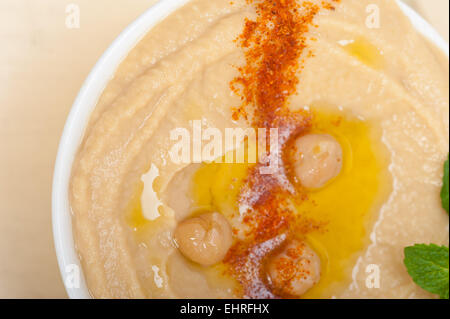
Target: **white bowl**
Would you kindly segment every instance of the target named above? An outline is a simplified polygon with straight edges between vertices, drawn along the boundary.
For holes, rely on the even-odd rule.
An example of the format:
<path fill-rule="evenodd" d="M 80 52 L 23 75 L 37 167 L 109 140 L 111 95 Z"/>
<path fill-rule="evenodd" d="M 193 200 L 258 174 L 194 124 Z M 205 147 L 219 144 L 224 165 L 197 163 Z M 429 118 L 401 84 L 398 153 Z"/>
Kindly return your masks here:
<path fill-rule="evenodd" d="M 52 217 L 55 248 L 61 274 L 69 297 L 78 299 L 83 298 L 91 298 L 83 276 L 78 256 L 76 252 L 72 231 L 71 212 L 69 204 L 68 191 L 71 169 L 77 149 L 82 139 L 86 124 L 102 92 L 122 61 L 143 36 L 155 25 L 189 0 L 160 0 L 123 31 L 120 35 L 105 52 L 89 75 L 82 87 L 73 105 L 67 120 L 60 143 L 54 173 L 52 199 Z M 399 2 L 400 7 L 409 18 L 416 29 L 448 55 L 449 47 L 445 40 L 421 17 L 413 10 L 403 3 Z M 79 271 L 81 278 L 79 287 L 73 287 L 68 280 L 74 273 L 74 264 Z"/>

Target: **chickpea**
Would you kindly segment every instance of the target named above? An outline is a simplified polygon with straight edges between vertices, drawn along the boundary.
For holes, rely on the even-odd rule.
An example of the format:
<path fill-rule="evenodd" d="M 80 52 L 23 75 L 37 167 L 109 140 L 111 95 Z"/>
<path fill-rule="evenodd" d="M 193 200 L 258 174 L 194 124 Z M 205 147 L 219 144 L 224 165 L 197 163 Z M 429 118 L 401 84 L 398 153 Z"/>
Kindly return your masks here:
<path fill-rule="evenodd" d="M 232 230 L 230 225 L 226 218 L 221 214 L 217 213 L 208 213 L 192 218 L 188 219 L 180 223 L 175 230 L 174 237 L 180 251 L 184 256 L 193 261 L 204 266 L 210 266 L 222 261 L 232 244 Z"/>
<path fill-rule="evenodd" d="M 320 259 L 313 249 L 303 242 L 293 240 L 283 247 L 282 250 L 270 258 L 266 268 L 269 282 L 275 292 L 285 296 L 296 297 L 300 297 L 320 281 L 321 262 Z"/>
<path fill-rule="evenodd" d="M 295 149 L 293 154 L 294 170 L 295 175 L 304 187 L 315 189 L 323 187 L 328 182 L 340 174 L 343 163 L 343 154 L 342 147 L 336 139 L 327 134 L 310 134 L 301 137 L 296 140 L 294 145 Z"/>

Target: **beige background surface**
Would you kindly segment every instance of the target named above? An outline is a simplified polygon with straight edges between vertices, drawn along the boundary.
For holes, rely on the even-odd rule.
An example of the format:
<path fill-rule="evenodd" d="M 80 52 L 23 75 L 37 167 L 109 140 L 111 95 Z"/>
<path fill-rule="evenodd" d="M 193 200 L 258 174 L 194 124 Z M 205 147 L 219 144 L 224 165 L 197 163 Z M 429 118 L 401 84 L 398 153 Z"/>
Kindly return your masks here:
<path fill-rule="evenodd" d="M 99 57 L 121 30 L 157 0 L 0 0 L 0 119 L 0 298 L 62 298 L 66 296 L 58 271 L 51 233 L 51 184 L 53 169 L 59 138 L 72 103 L 85 78 Z M 413 4 L 440 30 L 448 42 L 449 0 L 412 0 Z M 65 24 L 66 17 L 65 8 L 70 3 L 79 4 L 81 21 L 80 29 L 68 29 Z"/>

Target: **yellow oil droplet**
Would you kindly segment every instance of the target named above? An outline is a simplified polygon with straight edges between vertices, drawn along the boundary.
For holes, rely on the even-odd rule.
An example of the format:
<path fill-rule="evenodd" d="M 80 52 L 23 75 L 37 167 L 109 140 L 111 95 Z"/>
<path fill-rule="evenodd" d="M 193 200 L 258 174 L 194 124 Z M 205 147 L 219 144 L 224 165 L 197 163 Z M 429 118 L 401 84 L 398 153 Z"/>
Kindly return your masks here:
<path fill-rule="evenodd" d="M 135 187 L 131 197 L 126 208 L 125 219 L 126 224 L 132 229 L 139 238 L 143 237 L 144 238 L 146 237 L 159 227 L 163 225 L 168 222 L 165 218 L 158 218 L 154 220 L 148 220 L 144 215 L 142 206 L 141 197 L 143 193 L 144 187 L 144 182 L 139 182 Z M 162 208 L 159 208 L 159 211 L 163 217 L 164 216 Z"/>
<path fill-rule="evenodd" d="M 127 223 L 133 230 L 137 230 L 143 226 L 148 222 L 144 216 L 142 210 L 141 200 L 141 196 L 143 191 L 144 185 L 141 181 L 136 185 L 136 189 L 132 193 L 132 197 L 129 202 L 126 211 L 127 211 L 126 218 Z"/>
<path fill-rule="evenodd" d="M 367 40 L 363 38 L 359 38 L 343 46 L 346 51 L 353 56 L 365 64 L 375 69 L 381 69 L 384 65 L 384 60 L 381 51 L 374 45 Z"/>
<path fill-rule="evenodd" d="M 313 152 L 315 155 L 320 154 L 321 150 L 321 147 L 318 145 L 314 147 Z"/>
<path fill-rule="evenodd" d="M 208 164 L 204 164 L 197 172 L 194 177 L 193 189 L 194 201 L 200 206 L 204 206 L 211 207 L 211 209 L 219 212 L 230 218 L 238 210 L 237 203 L 237 199 L 245 178 L 247 177 L 249 168 L 255 164 L 241 163 L 212 163 Z"/>
<path fill-rule="evenodd" d="M 320 282 L 306 294 L 304 298 L 327 298 L 338 292 L 340 288 L 348 284 L 351 278 L 351 271 L 357 258 L 369 241 L 369 230 L 373 224 L 380 208 L 391 192 L 391 179 L 388 169 L 388 156 L 377 129 L 366 122 L 338 115 L 315 113 L 316 120 L 315 131 L 333 135 L 342 144 L 344 161 L 342 173 L 331 183 L 322 189 L 312 192 L 308 195 L 309 199 L 298 207 L 298 213 L 326 224 L 325 230 L 312 232 L 307 235 L 307 240 L 320 256 L 322 261 L 322 272 Z"/>

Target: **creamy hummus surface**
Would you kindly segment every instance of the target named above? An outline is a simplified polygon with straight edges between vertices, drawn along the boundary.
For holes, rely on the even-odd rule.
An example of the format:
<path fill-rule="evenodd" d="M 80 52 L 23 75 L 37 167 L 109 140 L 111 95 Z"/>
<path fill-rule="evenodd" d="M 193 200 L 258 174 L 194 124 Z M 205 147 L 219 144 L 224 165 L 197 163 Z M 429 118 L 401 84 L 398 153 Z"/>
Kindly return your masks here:
<path fill-rule="evenodd" d="M 409 276 L 403 263 L 403 248 L 416 243 L 448 244 L 448 217 L 441 208 L 439 194 L 442 183 L 442 165 L 449 150 L 449 104 L 448 59 L 417 33 L 393 0 L 353 0 L 329 1 L 334 6 L 317 12 L 306 34 L 307 49 L 298 58 L 302 65 L 297 71 L 296 92 L 288 97 L 287 109 L 312 114 L 312 138 L 297 140 L 296 146 L 306 148 L 318 138 L 331 147 L 337 142 L 343 149 L 335 152 L 337 160 L 344 162 L 338 171 L 326 171 L 332 182 L 310 179 L 321 188 L 303 192 L 302 202 L 296 206 L 295 215 L 313 220 L 316 227 L 302 228 L 289 235 L 274 233 L 273 247 L 291 237 L 296 237 L 280 252 L 263 251 L 272 261 L 261 258 L 253 269 L 265 294 L 253 291 L 249 273 L 236 275 L 236 259 L 231 256 L 247 227 L 242 199 L 249 167 L 242 164 L 180 163 L 173 160 L 170 153 L 175 142 L 171 137 L 175 129 L 184 128 L 191 131 L 195 123 L 201 123 L 202 129 L 217 128 L 224 133 L 226 128 L 250 127 L 249 120 L 232 114 L 242 103 L 241 97 L 230 85 L 247 61 L 243 47 L 238 40 L 247 22 L 256 18 L 255 2 L 249 3 L 244 0 L 192 0 L 151 29 L 121 64 L 103 93 L 90 119 L 73 165 L 70 187 L 70 200 L 76 246 L 91 295 L 96 298 L 198 298 L 293 297 L 277 274 L 277 260 L 289 255 L 289 247 L 303 241 L 307 243 L 301 250 L 317 259 L 316 276 L 300 283 L 298 298 L 424 298 L 435 297 L 418 287 Z M 220 227 L 219 233 L 229 236 L 219 246 L 228 256 L 216 252 L 206 260 L 186 250 L 182 239 L 175 240 L 180 224 L 201 212 L 210 213 L 202 222 L 230 223 L 232 232 Z M 302 166 L 296 166 L 294 173 L 302 177 Z"/>

